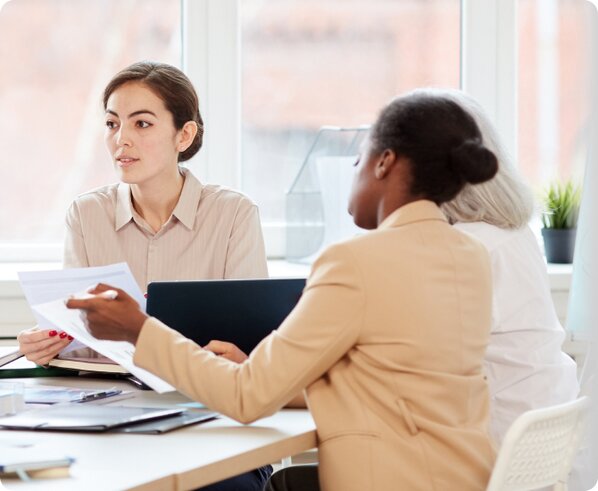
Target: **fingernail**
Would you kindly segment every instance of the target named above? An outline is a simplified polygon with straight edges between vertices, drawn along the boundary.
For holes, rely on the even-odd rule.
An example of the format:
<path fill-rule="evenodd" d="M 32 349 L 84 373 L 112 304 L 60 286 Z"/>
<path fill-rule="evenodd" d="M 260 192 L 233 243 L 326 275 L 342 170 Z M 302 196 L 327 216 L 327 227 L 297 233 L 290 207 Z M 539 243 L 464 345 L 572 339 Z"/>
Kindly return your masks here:
<path fill-rule="evenodd" d="M 69 335 L 68 338 L 68 339 L 72 341 L 74 338 L 74 337 Z"/>
<path fill-rule="evenodd" d="M 148 294 L 146 293 L 144 293 L 144 298 L 148 298 Z"/>
<path fill-rule="evenodd" d="M 49 336 L 52 337 L 56 336 L 58 334 L 56 330 L 50 330 L 48 333 Z"/>
<path fill-rule="evenodd" d="M 63 339 L 67 337 L 67 333 L 63 332 L 62 331 L 59 335 L 60 338 Z"/>

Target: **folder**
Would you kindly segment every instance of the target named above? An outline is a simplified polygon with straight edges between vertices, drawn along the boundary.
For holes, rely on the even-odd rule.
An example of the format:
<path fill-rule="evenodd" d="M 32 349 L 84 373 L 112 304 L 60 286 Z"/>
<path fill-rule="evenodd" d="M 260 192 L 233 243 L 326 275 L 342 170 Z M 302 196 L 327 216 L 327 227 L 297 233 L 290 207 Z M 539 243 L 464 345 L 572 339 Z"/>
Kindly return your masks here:
<path fill-rule="evenodd" d="M 0 418 L 0 427 L 5 429 L 24 430 L 41 430 L 97 432 L 101 432 L 122 426 L 178 415 L 186 410 L 179 408 L 152 408 L 99 405 L 91 405 L 75 403 L 67 405 L 60 405 L 27 411 L 11 416 Z"/>
<path fill-rule="evenodd" d="M 204 410 L 186 410 L 178 415 L 166 418 L 130 425 L 115 428 L 111 431 L 122 433 L 147 434 L 162 434 L 180 428 L 195 424 L 206 422 L 217 418 L 220 414 L 206 409 Z"/>

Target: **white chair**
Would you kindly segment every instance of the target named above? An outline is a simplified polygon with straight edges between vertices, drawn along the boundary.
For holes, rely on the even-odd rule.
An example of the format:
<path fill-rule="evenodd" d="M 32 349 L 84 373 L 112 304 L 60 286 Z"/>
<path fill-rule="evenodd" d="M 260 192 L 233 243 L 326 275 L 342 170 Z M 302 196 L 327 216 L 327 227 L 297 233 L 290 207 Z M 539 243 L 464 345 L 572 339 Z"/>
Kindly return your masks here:
<path fill-rule="evenodd" d="M 571 402 L 546 408 L 528 411 L 516 419 L 506 434 L 501 447 L 486 491 L 524 491 L 553 486 L 554 491 L 565 491 L 567 479 L 582 436 L 588 397 L 582 397 Z"/>

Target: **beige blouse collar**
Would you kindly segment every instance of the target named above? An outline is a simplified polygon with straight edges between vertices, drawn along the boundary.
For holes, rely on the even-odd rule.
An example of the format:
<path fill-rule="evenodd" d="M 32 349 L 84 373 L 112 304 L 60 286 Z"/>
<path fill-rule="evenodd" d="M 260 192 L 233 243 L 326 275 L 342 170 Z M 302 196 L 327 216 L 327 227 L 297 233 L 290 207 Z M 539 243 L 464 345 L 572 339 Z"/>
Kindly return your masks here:
<path fill-rule="evenodd" d="M 192 230 L 194 226 L 203 186 L 197 178 L 187 168 L 180 168 L 181 173 L 185 178 L 182 191 L 176 206 L 173 211 L 173 214 L 187 229 Z M 130 187 L 127 183 L 119 183 L 117 193 L 115 215 L 115 231 L 119 230 L 132 220 L 135 212 L 133 208 Z"/>

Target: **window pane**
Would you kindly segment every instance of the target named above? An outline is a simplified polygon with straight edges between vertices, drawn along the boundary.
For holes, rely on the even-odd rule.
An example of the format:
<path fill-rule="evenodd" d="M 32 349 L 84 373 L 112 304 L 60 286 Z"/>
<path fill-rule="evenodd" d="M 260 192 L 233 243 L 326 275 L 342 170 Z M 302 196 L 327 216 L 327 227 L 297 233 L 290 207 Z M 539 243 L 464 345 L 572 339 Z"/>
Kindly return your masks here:
<path fill-rule="evenodd" d="M 0 211 L 0 242 L 45 242 L 62 240 L 65 212 L 71 200 L 84 191 L 116 181 L 111 162 L 103 144 L 103 117 L 101 105 L 101 93 L 106 83 L 118 70 L 135 61 L 152 59 L 180 66 L 180 0 L 106 0 L 98 1 L 60 0 L 0 0 L 0 156 L 0 177 L 2 200 Z"/>
<path fill-rule="evenodd" d="M 421 86 L 459 87 L 460 19 L 460 0 L 246 0 L 240 3 L 242 42 L 242 168 L 243 188 L 259 205 L 263 222 L 267 225 L 285 220 L 285 192 L 290 186 L 319 128 L 324 125 L 348 127 L 373 122 L 379 109 L 394 95 Z"/>
<path fill-rule="evenodd" d="M 519 140 L 518 144 L 519 164 L 525 176 L 533 186 L 539 187 L 555 177 L 566 178 L 580 172 L 585 164 L 588 143 L 587 132 L 591 107 L 589 93 L 590 69 L 590 19 L 589 10 L 595 8 L 584 0 L 520 0 L 518 6 L 519 28 Z"/>

